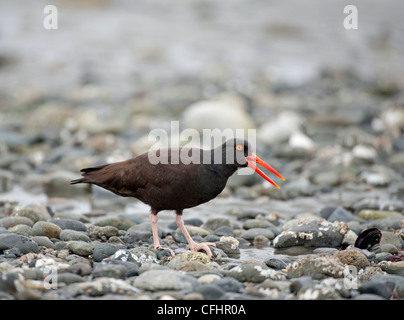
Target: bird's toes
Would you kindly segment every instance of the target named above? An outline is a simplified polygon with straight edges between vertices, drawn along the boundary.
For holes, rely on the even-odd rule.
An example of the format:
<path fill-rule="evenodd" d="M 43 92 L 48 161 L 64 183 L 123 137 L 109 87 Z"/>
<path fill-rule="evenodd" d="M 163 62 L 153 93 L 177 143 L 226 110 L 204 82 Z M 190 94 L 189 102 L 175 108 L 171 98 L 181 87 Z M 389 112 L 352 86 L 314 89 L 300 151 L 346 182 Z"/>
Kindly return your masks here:
<path fill-rule="evenodd" d="M 209 258 L 213 258 L 213 255 L 210 248 L 208 247 L 211 246 L 215 247 L 217 246 L 213 243 L 208 242 L 204 243 L 195 243 L 194 246 L 191 247 L 191 250 L 194 251 L 199 252 L 197 251 L 203 250 L 206 252 L 209 257 Z"/>

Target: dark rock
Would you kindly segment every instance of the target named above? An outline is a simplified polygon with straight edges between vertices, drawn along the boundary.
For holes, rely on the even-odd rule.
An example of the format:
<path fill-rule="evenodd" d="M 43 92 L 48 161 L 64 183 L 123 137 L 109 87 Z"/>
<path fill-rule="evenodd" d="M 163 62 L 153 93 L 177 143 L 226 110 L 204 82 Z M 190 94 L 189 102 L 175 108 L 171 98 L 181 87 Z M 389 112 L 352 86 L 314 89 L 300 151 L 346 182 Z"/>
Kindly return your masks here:
<path fill-rule="evenodd" d="M 326 219 L 331 222 L 338 221 L 348 222 L 353 220 L 357 220 L 356 216 L 355 216 L 350 212 L 342 207 L 337 207 L 331 214 L 331 215 Z"/>
<path fill-rule="evenodd" d="M 100 243 L 95 246 L 93 252 L 93 258 L 95 262 L 100 262 L 106 258 L 108 258 L 113 255 L 115 254 L 118 249 L 117 247 L 111 244 L 107 243 Z"/>
<path fill-rule="evenodd" d="M 151 232 L 147 230 L 133 230 L 133 229 L 127 231 L 124 238 L 123 239 L 124 242 L 130 244 L 136 243 L 140 241 L 144 242 L 148 242 L 148 241 L 152 236 L 152 232 Z"/>
<path fill-rule="evenodd" d="M 213 281 L 210 283 L 220 287 L 221 288 L 226 292 L 241 292 L 244 288 L 244 287 L 243 283 L 239 281 L 232 277 L 223 277 L 221 278 Z"/>
<path fill-rule="evenodd" d="M 55 247 L 54 243 L 47 237 L 45 236 L 33 236 L 32 239 L 34 241 L 40 246 L 44 246 L 45 247 L 54 249 Z"/>
<path fill-rule="evenodd" d="M 320 211 L 319 215 L 323 218 L 327 220 L 328 220 L 329 216 L 339 207 L 333 206 L 327 206 L 323 208 Z"/>
<path fill-rule="evenodd" d="M 173 270 L 150 270 L 142 273 L 134 280 L 133 285 L 138 288 L 151 291 L 174 290 L 186 290 L 191 291 L 200 285 L 195 278 L 191 276 L 187 275 L 182 272 Z"/>
<path fill-rule="evenodd" d="M 380 243 L 381 237 L 381 231 L 376 228 L 370 228 L 361 232 L 355 242 L 355 247 L 363 249 L 370 249 L 375 245 Z"/>
<path fill-rule="evenodd" d="M 0 234 L 0 253 L 13 248 L 17 248 L 22 254 L 25 254 L 31 252 L 38 253 L 39 249 L 38 244 L 34 241 L 25 236 L 14 234 L 10 233 L 12 234 Z"/>
<path fill-rule="evenodd" d="M 225 292 L 220 286 L 212 284 L 201 284 L 196 290 L 196 292 L 201 293 L 207 301 L 208 300 L 217 300 L 221 299 L 225 296 Z"/>
<path fill-rule="evenodd" d="M 83 222 L 76 220 L 64 218 L 53 218 L 48 221 L 57 225 L 63 230 L 68 229 L 78 231 L 82 231 L 86 232 L 87 228 L 85 224 Z"/>
<path fill-rule="evenodd" d="M 392 296 L 395 285 L 394 282 L 384 281 L 369 281 L 359 287 L 359 292 L 363 294 L 374 294 L 382 297 L 386 299 L 388 299 Z"/>
<path fill-rule="evenodd" d="M 266 262 L 265 263 L 268 267 L 279 270 L 284 269 L 288 264 L 292 262 L 287 256 L 281 256 L 277 255 L 279 256 L 273 256 L 264 261 Z"/>

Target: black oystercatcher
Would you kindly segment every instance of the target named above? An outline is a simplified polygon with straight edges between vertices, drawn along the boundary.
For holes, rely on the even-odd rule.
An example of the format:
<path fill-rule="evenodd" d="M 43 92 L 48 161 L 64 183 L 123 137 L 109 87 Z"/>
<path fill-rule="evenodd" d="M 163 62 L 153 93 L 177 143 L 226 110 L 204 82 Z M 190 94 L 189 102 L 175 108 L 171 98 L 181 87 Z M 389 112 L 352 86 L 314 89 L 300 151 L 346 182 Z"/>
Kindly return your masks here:
<path fill-rule="evenodd" d="M 205 250 L 211 258 L 212 254 L 208 245 L 216 246 L 212 243 L 196 243 L 191 237 L 185 227 L 182 217 L 183 210 L 209 201 L 221 193 L 225 186 L 229 177 L 239 168 L 249 166 L 264 178 L 278 188 L 280 188 L 254 164 L 259 164 L 284 180 L 280 174 L 254 154 L 248 141 L 241 139 L 230 139 L 217 148 L 207 150 L 196 148 L 183 148 L 161 149 L 155 152 L 147 152 L 129 160 L 82 169 L 82 178 L 71 181 L 71 184 L 86 183 L 97 185 L 118 195 L 126 197 L 134 197 L 151 206 L 150 216 L 155 250 L 161 248 L 158 237 L 157 216 L 158 212 L 164 210 L 176 210 L 176 223 L 186 238 L 192 251 Z M 161 160 L 166 153 L 166 162 Z M 185 162 L 179 155 L 184 156 Z M 190 164 L 190 158 L 194 159 Z"/>

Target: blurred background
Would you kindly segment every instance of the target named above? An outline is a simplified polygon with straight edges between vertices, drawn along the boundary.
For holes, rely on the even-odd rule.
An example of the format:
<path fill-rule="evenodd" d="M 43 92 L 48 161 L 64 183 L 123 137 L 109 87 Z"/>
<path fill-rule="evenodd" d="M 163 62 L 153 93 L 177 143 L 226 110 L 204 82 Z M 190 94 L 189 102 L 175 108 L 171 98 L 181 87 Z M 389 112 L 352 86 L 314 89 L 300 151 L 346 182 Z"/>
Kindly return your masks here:
<path fill-rule="evenodd" d="M 233 178 L 223 195 L 246 199 L 290 201 L 300 210 L 302 198 L 333 195 L 337 202 L 346 192 L 360 199 L 369 195 L 389 199 L 389 204 L 402 206 L 404 163 L 404 26 L 402 18 L 404 3 L 400 0 L 375 1 L 265 0 L 184 0 L 173 2 L 162 0 L 89 0 L 51 1 L 58 8 L 58 30 L 46 30 L 43 25 L 45 7 L 50 1 L 1 0 L 0 5 L 0 199 L 13 198 L 28 202 L 26 192 L 52 199 L 77 197 L 91 190 L 86 186 L 69 186 L 68 181 L 77 178 L 79 169 L 96 164 L 126 159 L 149 150 L 148 132 L 156 127 L 170 130 L 171 121 L 180 121 L 181 128 L 240 128 L 257 130 L 257 153 L 288 179 L 277 192 L 256 175 Z M 350 4 L 358 7 L 358 30 L 344 29 L 344 7 Z"/>

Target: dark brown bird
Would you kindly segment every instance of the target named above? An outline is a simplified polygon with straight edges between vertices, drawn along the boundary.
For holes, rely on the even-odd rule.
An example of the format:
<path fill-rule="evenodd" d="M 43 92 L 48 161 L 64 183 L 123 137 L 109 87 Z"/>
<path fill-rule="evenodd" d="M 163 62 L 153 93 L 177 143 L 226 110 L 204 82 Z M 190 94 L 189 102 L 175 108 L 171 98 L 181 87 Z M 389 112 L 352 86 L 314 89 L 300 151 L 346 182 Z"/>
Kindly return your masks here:
<path fill-rule="evenodd" d="M 276 184 L 260 170 L 256 167 L 255 163 L 259 164 L 284 180 L 282 176 L 253 153 L 251 146 L 246 139 L 229 139 L 219 147 L 208 150 L 196 148 L 181 148 L 161 149 L 147 152 L 129 160 L 82 169 L 82 178 L 71 181 L 71 184 L 82 183 L 94 184 L 121 196 L 137 198 L 151 207 L 150 217 L 155 249 L 161 248 L 158 237 L 157 214 L 163 210 L 176 210 L 176 223 L 186 238 L 192 251 L 205 250 L 210 257 L 213 257 L 208 245 L 215 246 L 215 243 L 196 243 L 191 237 L 185 227 L 182 217 L 183 210 L 209 201 L 221 193 L 225 186 L 229 177 L 239 168 L 250 166 L 264 178 L 278 188 Z"/>

